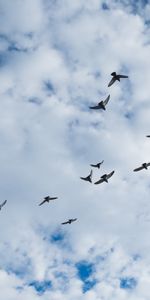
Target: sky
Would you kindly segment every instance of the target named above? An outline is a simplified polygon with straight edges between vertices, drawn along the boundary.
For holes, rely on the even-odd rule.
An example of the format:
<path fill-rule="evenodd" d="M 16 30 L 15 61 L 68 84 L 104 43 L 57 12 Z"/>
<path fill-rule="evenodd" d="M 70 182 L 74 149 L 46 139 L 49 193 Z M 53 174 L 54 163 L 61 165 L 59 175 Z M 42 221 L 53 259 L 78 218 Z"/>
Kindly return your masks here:
<path fill-rule="evenodd" d="M 72 0 L 0 0 L 0 204 L 7 198 L 7 202 L 0 212 L 0 287 L 2 300 L 117 300 L 149 300 L 150 272 L 150 169 L 135 173 L 133 169 L 150 160 L 150 140 L 146 137 L 150 132 L 150 13 L 150 1 L 106 0 Z M 88 108 L 105 99 L 110 93 L 110 99 L 105 110 L 93 111 Z M 93 169 L 92 184 L 79 179 L 90 174 L 91 165 L 103 161 L 100 169 Z M 108 87 L 112 72 L 130 76 Z M 102 175 L 115 171 L 108 183 L 93 185 Z M 59 198 L 55 201 L 38 206 L 46 195 Z M 72 225 L 60 225 L 71 218 L 78 218 Z"/>

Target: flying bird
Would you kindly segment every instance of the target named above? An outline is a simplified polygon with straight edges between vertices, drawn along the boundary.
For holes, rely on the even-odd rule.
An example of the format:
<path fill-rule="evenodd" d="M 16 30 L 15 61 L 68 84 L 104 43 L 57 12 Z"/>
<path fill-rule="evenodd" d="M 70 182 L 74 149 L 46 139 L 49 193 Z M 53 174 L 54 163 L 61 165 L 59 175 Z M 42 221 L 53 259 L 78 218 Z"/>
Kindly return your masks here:
<path fill-rule="evenodd" d="M 71 224 L 73 222 L 77 220 L 77 218 L 73 219 L 69 219 L 68 221 L 61 223 L 63 225 L 67 224 Z"/>
<path fill-rule="evenodd" d="M 90 166 L 94 167 L 99 169 L 101 165 L 104 161 L 104 160 L 96 164 L 90 164 Z"/>
<path fill-rule="evenodd" d="M 148 166 L 150 166 L 150 163 L 143 163 L 141 166 L 133 170 L 135 172 L 139 171 L 143 169 L 148 169 Z"/>
<path fill-rule="evenodd" d="M 6 200 L 1 204 L 0 205 L 0 211 L 5 204 L 6 204 L 7 200 Z"/>
<path fill-rule="evenodd" d="M 145 136 L 149 138 L 150 138 L 150 135 Z"/>
<path fill-rule="evenodd" d="M 87 177 L 81 177 L 79 178 L 86 181 L 90 181 L 88 182 L 92 183 L 92 172 L 93 174 L 92 169 L 90 173 Z"/>
<path fill-rule="evenodd" d="M 99 184 L 103 182 L 107 182 L 108 184 L 108 179 L 113 175 L 115 171 L 110 172 L 112 173 L 102 175 L 98 181 L 93 184 Z"/>
<path fill-rule="evenodd" d="M 58 197 L 54 197 L 46 196 L 45 198 L 44 196 L 44 200 L 39 204 L 39 206 L 43 205 L 46 201 L 47 202 L 49 203 L 49 201 L 51 201 L 57 199 L 58 199 Z"/>
<path fill-rule="evenodd" d="M 128 78 L 128 76 L 124 75 L 120 75 L 118 74 L 117 76 L 116 72 L 112 72 L 111 75 L 112 77 L 113 75 L 113 77 L 109 83 L 108 86 L 109 87 L 113 84 L 114 84 L 116 80 L 119 81 L 120 81 L 121 78 Z"/>
<path fill-rule="evenodd" d="M 105 106 L 106 106 L 110 98 L 110 95 L 108 95 L 108 96 L 103 102 L 103 100 L 99 102 L 96 106 L 88 107 L 91 109 L 97 109 L 95 110 L 100 109 L 106 110 Z"/>

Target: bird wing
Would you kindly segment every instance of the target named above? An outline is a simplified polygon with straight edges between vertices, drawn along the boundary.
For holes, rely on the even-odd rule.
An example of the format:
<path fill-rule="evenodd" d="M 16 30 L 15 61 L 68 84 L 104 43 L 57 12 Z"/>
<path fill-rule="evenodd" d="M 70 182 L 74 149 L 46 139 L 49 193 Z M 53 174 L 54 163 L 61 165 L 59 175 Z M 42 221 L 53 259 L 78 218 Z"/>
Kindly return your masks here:
<path fill-rule="evenodd" d="M 104 100 L 103 104 L 104 103 L 105 106 L 108 102 L 110 98 L 110 95 L 108 95 L 108 97 Z"/>
<path fill-rule="evenodd" d="M 100 108 L 97 104 L 96 106 L 88 107 L 91 109 L 100 109 Z"/>
<path fill-rule="evenodd" d="M 146 166 L 150 166 L 150 162 L 146 164 L 148 165 Z"/>
<path fill-rule="evenodd" d="M 59 198 L 58 197 L 51 197 L 50 200 L 54 200 Z"/>
<path fill-rule="evenodd" d="M 116 80 L 116 78 L 114 76 L 109 83 L 108 86 L 109 88 Z"/>
<path fill-rule="evenodd" d="M 1 208 L 6 204 L 7 200 L 5 200 L 0 206 Z"/>
<path fill-rule="evenodd" d="M 145 168 L 142 166 L 139 167 L 133 170 L 134 172 L 139 171 Z"/>
<path fill-rule="evenodd" d="M 103 182 L 104 180 L 105 179 L 101 178 L 96 182 L 93 184 L 99 184 Z"/>
<path fill-rule="evenodd" d="M 71 221 L 73 222 L 77 220 L 77 218 L 73 219 Z"/>
<path fill-rule="evenodd" d="M 97 167 L 97 165 L 91 164 L 90 165 L 90 166 L 95 167 Z"/>
<path fill-rule="evenodd" d="M 128 76 L 124 75 L 118 75 L 120 79 L 121 78 L 128 78 Z"/>
<path fill-rule="evenodd" d="M 40 206 L 46 202 L 48 201 L 45 199 L 38 205 Z"/>
<path fill-rule="evenodd" d="M 145 136 L 149 138 L 150 138 L 150 135 Z"/>
<path fill-rule="evenodd" d="M 68 224 L 70 222 L 68 221 L 61 223 L 63 225 Z"/>
<path fill-rule="evenodd" d="M 113 170 L 112 172 L 107 175 L 107 179 L 108 179 L 113 175 L 115 171 Z"/>

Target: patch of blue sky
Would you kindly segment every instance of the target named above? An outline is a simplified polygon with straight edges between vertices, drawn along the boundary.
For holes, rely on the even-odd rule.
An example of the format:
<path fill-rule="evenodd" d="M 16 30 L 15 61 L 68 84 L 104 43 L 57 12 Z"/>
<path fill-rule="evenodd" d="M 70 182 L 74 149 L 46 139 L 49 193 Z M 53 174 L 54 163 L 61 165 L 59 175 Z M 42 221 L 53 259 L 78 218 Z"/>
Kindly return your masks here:
<path fill-rule="evenodd" d="M 28 103 L 29 102 L 33 104 L 40 105 L 42 103 L 41 99 L 40 99 L 37 97 L 32 97 L 28 99 Z"/>
<path fill-rule="evenodd" d="M 30 282 L 29 285 L 30 286 L 34 288 L 38 294 L 42 295 L 43 294 L 48 290 L 50 290 L 52 288 L 52 284 L 51 281 L 47 280 L 41 281 L 35 281 L 37 280 Z"/>
<path fill-rule="evenodd" d="M 96 283 L 96 280 L 90 277 L 93 275 L 94 271 L 94 264 L 92 263 L 87 262 L 89 261 L 81 261 L 76 264 L 77 272 L 77 274 L 80 279 L 83 283 L 83 284 L 82 288 L 83 292 L 84 293 L 88 291 L 94 287 Z"/>
<path fill-rule="evenodd" d="M 49 80 L 45 81 L 44 82 L 44 89 L 50 94 L 54 94 L 55 93 L 55 89 L 51 81 Z"/>
<path fill-rule="evenodd" d="M 78 277 L 84 282 L 85 281 L 93 274 L 94 270 L 94 266 L 93 264 L 88 262 L 89 261 L 81 261 L 76 264 L 76 265 Z"/>
<path fill-rule="evenodd" d="M 109 7 L 107 3 L 105 2 L 103 2 L 101 6 L 103 10 L 109 10 Z"/>
<path fill-rule="evenodd" d="M 94 278 L 93 280 L 86 280 L 84 283 L 82 288 L 83 292 L 84 293 L 85 293 L 90 290 L 96 285 L 97 282 Z"/>
<path fill-rule="evenodd" d="M 120 288 L 123 289 L 127 289 L 131 290 L 135 288 L 137 285 L 137 280 L 133 277 L 124 277 L 126 278 L 121 278 L 120 281 Z"/>
<path fill-rule="evenodd" d="M 51 236 L 50 238 L 52 243 L 59 243 L 63 242 L 63 241 L 65 237 L 65 236 L 64 232 L 59 231 L 55 231 Z"/>

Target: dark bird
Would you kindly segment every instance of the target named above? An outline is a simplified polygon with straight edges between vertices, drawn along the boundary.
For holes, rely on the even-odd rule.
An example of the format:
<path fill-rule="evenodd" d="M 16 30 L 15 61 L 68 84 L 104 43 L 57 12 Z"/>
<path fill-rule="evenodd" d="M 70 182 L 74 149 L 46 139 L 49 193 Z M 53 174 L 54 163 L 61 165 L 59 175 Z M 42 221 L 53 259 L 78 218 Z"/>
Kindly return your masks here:
<path fill-rule="evenodd" d="M 110 172 L 112 173 L 102 175 L 98 181 L 93 184 L 99 184 L 103 182 L 107 182 L 108 184 L 108 179 L 113 175 L 115 171 Z"/>
<path fill-rule="evenodd" d="M 88 182 L 92 183 L 92 172 L 93 174 L 92 169 L 90 173 L 87 177 L 81 177 L 79 178 L 86 181 L 90 181 Z"/>
<path fill-rule="evenodd" d="M 106 106 L 110 98 L 110 95 L 108 95 L 108 96 L 103 102 L 103 100 L 99 102 L 96 106 L 88 107 L 91 109 L 101 109 L 106 110 L 105 106 Z"/>
<path fill-rule="evenodd" d="M 46 196 L 45 198 L 44 196 L 44 200 L 38 205 L 40 206 L 46 202 L 50 203 L 48 202 L 52 200 L 58 199 L 58 197 L 54 197 Z"/>
<path fill-rule="evenodd" d="M 101 165 L 104 161 L 104 160 L 96 164 L 90 164 L 90 166 L 94 167 L 99 169 Z"/>
<path fill-rule="evenodd" d="M 77 218 L 73 219 L 69 219 L 68 221 L 61 223 L 63 225 L 67 224 L 71 224 L 73 222 L 77 220 Z"/>
<path fill-rule="evenodd" d="M 0 211 L 5 204 L 6 204 L 7 200 L 6 200 L 1 204 L 0 205 Z"/>
<path fill-rule="evenodd" d="M 141 166 L 133 170 L 135 172 L 139 171 L 143 169 L 148 169 L 148 166 L 150 166 L 150 163 L 143 163 Z"/>
<path fill-rule="evenodd" d="M 145 136 L 149 138 L 150 138 L 150 135 Z"/>
<path fill-rule="evenodd" d="M 113 75 L 113 77 L 109 83 L 108 86 L 109 87 L 113 84 L 115 83 L 113 82 L 117 81 L 115 80 L 120 81 L 121 78 L 128 78 L 128 76 L 124 75 L 120 75 L 118 74 L 117 76 L 116 72 L 112 72 L 111 75 L 112 77 Z"/>

